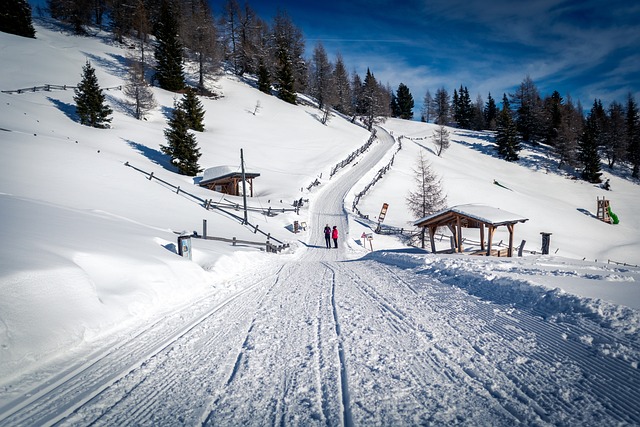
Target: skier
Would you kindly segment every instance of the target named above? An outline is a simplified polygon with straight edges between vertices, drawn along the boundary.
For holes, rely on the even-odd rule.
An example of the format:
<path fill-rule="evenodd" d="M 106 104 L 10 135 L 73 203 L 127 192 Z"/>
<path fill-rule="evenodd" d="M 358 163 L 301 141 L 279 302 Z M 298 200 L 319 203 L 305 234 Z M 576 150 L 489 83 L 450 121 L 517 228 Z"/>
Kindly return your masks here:
<path fill-rule="evenodd" d="M 332 234 L 332 238 L 334 242 L 334 248 L 338 248 L 337 239 L 338 241 L 338 230 L 336 226 L 333 226 Z"/>
<path fill-rule="evenodd" d="M 331 248 L 331 242 L 330 244 L 331 236 L 331 229 L 328 223 L 325 227 L 324 230 L 325 240 L 326 244 L 326 248 Z"/>

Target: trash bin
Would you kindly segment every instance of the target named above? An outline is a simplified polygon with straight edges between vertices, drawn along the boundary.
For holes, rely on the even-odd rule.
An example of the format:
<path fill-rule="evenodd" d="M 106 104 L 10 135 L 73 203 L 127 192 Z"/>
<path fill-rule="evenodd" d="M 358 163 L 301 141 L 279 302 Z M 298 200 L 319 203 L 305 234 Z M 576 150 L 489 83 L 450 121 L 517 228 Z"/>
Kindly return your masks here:
<path fill-rule="evenodd" d="M 178 239 L 178 252 L 180 256 L 187 258 L 190 260 L 192 259 L 191 240 L 191 236 L 186 235 L 184 236 L 179 236 Z"/>

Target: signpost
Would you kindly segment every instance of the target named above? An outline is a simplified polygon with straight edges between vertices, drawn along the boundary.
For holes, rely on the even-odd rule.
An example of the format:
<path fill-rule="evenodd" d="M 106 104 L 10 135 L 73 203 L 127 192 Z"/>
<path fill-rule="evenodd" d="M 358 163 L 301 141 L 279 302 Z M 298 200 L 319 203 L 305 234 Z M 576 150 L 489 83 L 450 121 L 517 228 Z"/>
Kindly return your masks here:
<path fill-rule="evenodd" d="M 180 256 L 187 258 L 190 260 L 192 259 L 191 242 L 191 236 L 185 235 L 183 236 L 179 236 L 178 239 L 178 251 Z"/>
<path fill-rule="evenodd" d="M 373 235 L 371 234 L 367 234 L 363 232 L 361 236 L 361 241 L 364 248 L 365 246 L 364 240 L 368 240 L 370 245 L 370 250 L 373 251 L 372 245 Z"/>
<path fill-rule="evenodd" d="M 378 219 L 378 224 L 376 229 L 376 233 L 380 232 L 381 226 L 381 224 L 384 220 L 388 208 L 388 204 L 387 203 L 383 203 Z"/>

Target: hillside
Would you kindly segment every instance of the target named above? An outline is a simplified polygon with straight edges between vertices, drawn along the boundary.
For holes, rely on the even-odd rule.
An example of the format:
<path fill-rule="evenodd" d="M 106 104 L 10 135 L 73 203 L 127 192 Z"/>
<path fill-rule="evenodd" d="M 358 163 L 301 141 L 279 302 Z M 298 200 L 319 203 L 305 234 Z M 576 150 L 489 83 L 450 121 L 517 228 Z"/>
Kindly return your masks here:
<path fill-rule="evenodd" d="M 3 214 L 0 237 L 5 244 L 0 251 L 0 382 L 10 382 L 18 369 L 46 362 L 73 346 L 95 344 L 105 336 L 214 292 L 221 295 L 235 291 L 224 285 L 249 267 L 269 263 L 269 256 L 254 246 L 240 246 L 194 239 L 194 263 L 176 256 L 177 233 L 201 233 L 203 218 L 208 221 L 208 235 L 254 241 L 266 238 L 218 211 L 206 211 L 200 203 L 124 165 L 130 164 L 204 199 L 242 201 L 194 186 L 194 178 L 176 175 L 160 151 L 167 115 L 176 95 L 156 88 L 152 89 L 160 105 L 145 122 L 129 117 L 119 89 L 106 92 L 114 113 L 111 129 L 101 130 L 81 126 L 75 118 L 72 89 L 0 94 L 0 209 Z M 608 259 L 640 265 L 639 185 L 622 176 L 607 174 L 611 179 L 612 193 L 562 175 L 545 149 L 524 150 L 521 162 L 511 164 L 494 157 L 490 133 L 451 130 L 452 147 L 440 157 L 433 155 L 430 140 L 434 125 L 390 119 L 382 126 L 397 136 L 405 136 L 392 168 L 361 201 L 358 209 L 375 219 L 383 202 L 391 205 L 384 224 L 404 228 L 413 221 L 403 200 L 413 184 L 412 173 L 419 149 L 424 151 L 442 180 L 450 204 L 484 203 L 526 216 L 530 221 L 516 227 L 516 241 L 526 240 L 526 249 L 539 252 L 541 231 L 553 233 L 551 246 L 556 264 L 568 263 L 568 272 L 577 267 L 572 262 L 586 258 L 591 264 L 581 264 L 585 271 Z M 226 74 L 210 84 L 221 97 L 203 100 L 206 131 L 196 135 L 202 154 L 200 166 L 238 165 L 242 148 L 247 168 L 259 172 L 250 206 L 277 209 L 291 208 L 294 199 L 314 199 L 328 181 L 331 168 L 369 140 L 369 132 L 337 116 L 325 126 L 320 123 L 318 110 L 309 105 L 293 106 L 253 89 L 251 82 Z M 126 49 L 110 42 L 108 33 L 92 37 L 74 37 L 52 24 L 38 23 L 36 40 L 0 33 L 0 90 L 10 90 L 50 84 L 76 85 L 86 59 L 92 62 L 102 88 L 121 86 L 125 75 Z M 304 208 L 299 215 L 289 212 L 271 217 L 251 212 L 249 222 L 274 237 L 290 244 L 289 255 L 304 250 L 311 231 L 295 235 L 290 230 L 294 221 L 313 223 Z M 347 236 L 344 229 L 350 259 L 366 255 L 359 236 L 375 224 L 351 217 Z M 597 196 L 607 196 L 622 222 L 614 227 L 594 219 Z M 442 257 L 432 260 L 462 271 L 472 271 L 478 264 L 487 270 L 497 268 L 493 261 Z M 609 301 L 636 307 L 638 290 L 634 288 L 611 293 Z M 374 236 L 373 246 L 376 251 L 404 247 L 395 236 Z M 355 185 L 345 201 L 345 211 L 350 211 L 352 197 L 374 177 L 377 167 Z M 514 270 L 533 269 L 540 258 L 532 256 L 510 261 Z M 603 298 L 601 287 L 614 280 L 604 272 L 588 295 Z M 620 281 L 632 282 L 638 273 L 631 268 L 631 273 L 619 272 Z M 392 150 L 378 165 L 383 167 L 393 154 Z M 571 291 L 583 296 L 583 288 L 573 286 Z M 321 185 L 307 189 L 317 178 Z M 510 189 L 493 185 L 495 179 Z M 257 101 L 262 108 L 253 115 Z"/>

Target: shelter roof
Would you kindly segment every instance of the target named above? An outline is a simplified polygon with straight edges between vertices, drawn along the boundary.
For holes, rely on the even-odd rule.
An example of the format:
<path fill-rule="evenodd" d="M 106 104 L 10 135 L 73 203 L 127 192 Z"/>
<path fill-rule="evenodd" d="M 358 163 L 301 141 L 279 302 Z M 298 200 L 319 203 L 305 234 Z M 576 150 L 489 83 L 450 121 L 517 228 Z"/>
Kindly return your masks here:
<path fill-rule="evenodd" d="M 242 173 L 239 166 L 234 166 L 225 165 L 221 166 L 217 166 L 205 169 L 201 183 L 201 185 L 211 181 L 215 181 L 220 180 L 227 178 L 237 177 L 241 177 Z M 261 174 L 254 171 L 245 171 L 245 177 L 250 178 L 255 178 Z"/>
<path fill-rule="evenodd" d="M 465 204 L 448 208 L 422 218 L 414 222 L 415 226 L 424 226 L 428 224 L 434 224 L 453 216 L 458 215 L 472 219 L 487 225 L 498 226 L 520 222 L 525 222 L 529 219 L 516 214 L 497 208 L 481 204 Z"/>

